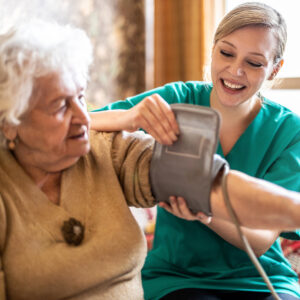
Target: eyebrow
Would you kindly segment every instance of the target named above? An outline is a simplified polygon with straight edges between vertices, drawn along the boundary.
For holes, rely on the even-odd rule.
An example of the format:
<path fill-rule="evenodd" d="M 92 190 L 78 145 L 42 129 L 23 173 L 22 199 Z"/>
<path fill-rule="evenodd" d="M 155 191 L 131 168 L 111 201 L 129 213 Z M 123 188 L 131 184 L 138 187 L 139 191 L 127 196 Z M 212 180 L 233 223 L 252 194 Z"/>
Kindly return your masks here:
<path fill-rule="evenodd" d="M 53 103 L 56 103 L 60 101 L 65 99 L 68 100 L 68 98 L 69 98 L 73 95 L 66 93 L 63 95 L 58 96 L 56 97 L 52 97 L 54 98 L 50 101 Z M 81 86 L 78 90 L 78 93 L 81 94 L 85 92 L 85 88 Z"/>
<path fill-rule="evenodd" d="M 249 54 L 259 56 L 265 59 L 267 58 L 262 54 L 258 52 L 249 52 Z M 236 46 L 231 43 L 227 41 L 220 41 L 223 43 L 227 44 L 232 47 L 236 49 Z"/>

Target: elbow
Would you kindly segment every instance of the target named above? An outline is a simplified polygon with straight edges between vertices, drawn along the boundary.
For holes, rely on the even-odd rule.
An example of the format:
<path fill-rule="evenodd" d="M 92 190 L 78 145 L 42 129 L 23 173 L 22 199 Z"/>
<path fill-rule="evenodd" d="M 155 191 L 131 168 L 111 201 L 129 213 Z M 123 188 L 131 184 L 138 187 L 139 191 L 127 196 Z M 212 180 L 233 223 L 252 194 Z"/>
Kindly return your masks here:
<path fill-rule="evenodd" d="M 253 251 L 256 257 L 258 258 L 265 254 L 269 249 L 270 248 L 265 248 L 267 249 L 263 249 L 253 250 Z"/>

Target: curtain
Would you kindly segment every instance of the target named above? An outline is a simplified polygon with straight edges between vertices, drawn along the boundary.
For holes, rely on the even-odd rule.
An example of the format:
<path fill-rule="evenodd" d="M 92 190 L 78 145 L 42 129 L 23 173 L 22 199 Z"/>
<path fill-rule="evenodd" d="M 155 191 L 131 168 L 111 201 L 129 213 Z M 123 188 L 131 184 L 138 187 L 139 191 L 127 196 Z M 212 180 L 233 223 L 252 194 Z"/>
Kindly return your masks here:
<path fill-rule="evenodd" d="M 225 0 L 155 0 L 154 5 L 154 86 L 158 86 L 173 81 L 203 80 L 205 76 L 205 67 L 209 64 L 212 38 L 216 23 L 219 18 L 224 12 L 224 4 Z"/>

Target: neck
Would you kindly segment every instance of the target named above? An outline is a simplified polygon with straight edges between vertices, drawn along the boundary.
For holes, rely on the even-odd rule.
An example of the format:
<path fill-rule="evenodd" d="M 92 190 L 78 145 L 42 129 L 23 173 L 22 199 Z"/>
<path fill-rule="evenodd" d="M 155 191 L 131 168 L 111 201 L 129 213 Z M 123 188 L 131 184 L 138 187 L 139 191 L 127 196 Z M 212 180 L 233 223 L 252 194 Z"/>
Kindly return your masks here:
<path fill-rule="evenodd" d="M 60 201 L 60 192 L 61 178 L 62 172 L 49 172 L 32 167 L 26 167 L 24 169 L 33 180 L 39 188 L 43 191 L 50 201 L 54 203 L 55 204 L 59 205 Z"/>
<path fill-rule="evenodd" d="M 59 184 L 61 176 L 61 172 L 49 172 L 29 165 L 25 165 L 21 163 L 20 163 L 25 171 L 33 180 L 38 187 L 42 190 L 50 186 L 55 187 L 61 185 Z"/>
<path fill-rule="evenodd" d="M 222 119 L 221 129 L 223 127 L 231 127 L 235 126 L 242 127 L 247 127 L 255 117 L 259 111 L 261 106 L 261 102 L 259 98 L 255 95 L 251 98 L 243 103 L 236 106 L 227 106 L 223 105 L 219 100 L 217 95 L 213 88 L 210 99 L 210 103 L 211 107 L 218 111 L 221 115 Z"/>
<path fill-rule="evenodd" d="M 25 171 L 32 179 L 37 186 L 45 193 L 49 200 L 56 204 L 59 204 L 60 187 L 61 177 L 62 171 L 54 172 L 48 171 L 33 165 L 29 163 L 20 156 L 18 155 L 18 151 L 15 151 L 14 154 L 16 158 Z"/>
<path fill-rule="evenodd" d="M 220 135 L 219 136 L 223 152 L 225 156 L 230 152 L 232 148 L 243 133 L 255 117 L 259 111 L 261 106 L 261 102 L 258 97 L 254 97 L 245 102 L 233 107 L 225 106 L 221 103 L 217 97 L 216 93 L 212 90 L 210 101 L 211 101 L 211 107 L 218 111 L 220 113 L 221 117 Z"/>

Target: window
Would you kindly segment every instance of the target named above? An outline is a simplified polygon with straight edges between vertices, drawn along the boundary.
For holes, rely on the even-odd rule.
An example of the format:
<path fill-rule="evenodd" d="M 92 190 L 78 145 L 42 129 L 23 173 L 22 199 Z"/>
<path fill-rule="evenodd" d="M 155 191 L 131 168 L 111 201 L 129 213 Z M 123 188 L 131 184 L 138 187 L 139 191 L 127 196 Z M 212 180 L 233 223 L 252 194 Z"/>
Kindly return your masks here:
<path fill-rule="evenodd" d="M 262 2 L 273 7 L 282 14 L 287 24 L 288 32 L 288 39 L 284 56 L 285 62 L 278 75 L 281 79 L 278 85 L 271 89 L 263 92 L 264 96 L 273 100 L 289 108 L 300 115 L 300 49 L 299 36 L 300 20 L 299 15 L 300 5 L 300 1 L 290 0 L 285 0 L 283 5 L 282 0 L 256 0 L 250 2 Z M 234 0 L 226 0 L 225 10 L 227 12 L 239 4 L 250 1 Z"/>

